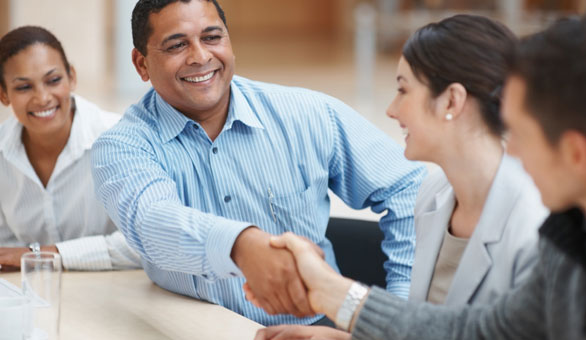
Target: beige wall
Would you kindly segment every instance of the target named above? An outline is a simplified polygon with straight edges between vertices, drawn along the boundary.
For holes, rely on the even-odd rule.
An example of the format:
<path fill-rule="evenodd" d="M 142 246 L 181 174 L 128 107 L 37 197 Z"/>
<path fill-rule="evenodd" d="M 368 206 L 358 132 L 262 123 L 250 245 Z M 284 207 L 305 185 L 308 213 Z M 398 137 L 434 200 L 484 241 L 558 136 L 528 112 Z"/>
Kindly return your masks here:
<path fill-rule="evenodd" d="M 287 1 L 265 0 L 246 1 L 238 0 L 222 0 L 220 2 L 226 13 L 229 27 L 233 36 L 268 38 L 273 38 L 293 37 L 307 35 L 311 36 L 316 34 L 328 36 L 334 33 L 339 4 L 343 0 L 303 0 Z"/>
<path fill-rule="evenodd" d="M 10 20 L 10 0 L 0 0 L 0 36 L 2 36 L 9 30 Z M 8 117 L 10 113 L 9 109 L 0 104 L 0 123 Z"/>
<path fill-rule="evenodd" d="M 9 0 L 0 0 L 0 36 L 4 35 L 8 30 L 9 29 L 10 21 L 9 14 L 10 9 L 9 4 L 10 4 Z"/>
<path fill-rule="evenodd" d="M 34 0 L 12 0 L 12 23 L 14 27 L 25 25 L 40 25 L 52 31 L 62 43 L 68 57 L 78 72 L 78 92 L 91 94 L 102 87 L 107 78 L 107 32 L 105 28 L 105 19 L 108 2 L 103 0 L 62 0 L 58 1 Z"/>

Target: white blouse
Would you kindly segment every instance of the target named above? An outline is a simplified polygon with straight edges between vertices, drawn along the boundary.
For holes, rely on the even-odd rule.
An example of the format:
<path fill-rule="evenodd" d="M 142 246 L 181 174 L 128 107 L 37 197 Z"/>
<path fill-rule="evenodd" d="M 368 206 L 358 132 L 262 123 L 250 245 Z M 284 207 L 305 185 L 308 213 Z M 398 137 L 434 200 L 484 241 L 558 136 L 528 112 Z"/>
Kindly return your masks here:
<path fill-rule="evenodd" d="M 59 156 L 52 174 L 45 188 L 39 179 L 28 158 L 21 140 L 22 126 L 13 116 L 0 126 L 0 247 L 21 247 L 37 241 L 42 245 L 56 245 L 62 257 L 64 267 L 69 270 L 103 270 L 140 268 L 140 257 L 127 245 L 123 236 L 108 217 L 103 205 L 95 198 L 93 180 L 91 174 L 91 146 L 100 134 L 115 124 L 119 120 L 120 115 L 104 111 L 76 94 L 74 97 L 76 108 L 69 140 Z"/>

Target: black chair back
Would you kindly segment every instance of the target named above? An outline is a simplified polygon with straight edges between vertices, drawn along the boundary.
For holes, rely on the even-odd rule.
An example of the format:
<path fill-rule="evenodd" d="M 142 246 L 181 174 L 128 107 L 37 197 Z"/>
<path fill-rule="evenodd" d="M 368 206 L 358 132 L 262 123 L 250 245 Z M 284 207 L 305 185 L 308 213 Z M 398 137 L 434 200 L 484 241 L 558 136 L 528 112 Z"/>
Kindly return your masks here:
<path fill-rule="evenodd" d="M 332 243 L 336 258 L 337 263 L 342 275 L 369 285 L 376 285 L 386 289 L 386 274 L 383 265 L 387 258 L 381 249 L 381 243 L 385 236 L 379 228 L 378 222 L 340 218 L 330 218 L 326 232 L 326 236 Z"/>

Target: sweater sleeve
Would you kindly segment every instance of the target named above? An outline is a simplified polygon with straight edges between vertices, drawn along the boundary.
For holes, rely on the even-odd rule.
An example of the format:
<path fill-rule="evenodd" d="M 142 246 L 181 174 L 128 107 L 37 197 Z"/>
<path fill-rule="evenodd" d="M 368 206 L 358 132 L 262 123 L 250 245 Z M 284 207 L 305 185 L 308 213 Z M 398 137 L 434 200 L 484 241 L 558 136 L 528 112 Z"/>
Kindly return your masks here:
<path fill-rule="evenodd" d="M 544 292 L 542 271 L 538 265 L 527 281 L 509 293 L 502 296 L 492 305 L 451 307 L 420 303 L 407 302 L 375 287 L 370 292 L 364 305 L 360 311 L 352 333 L 353 339 L 381 339 L 416 339 L 420 340 L 431 339 L 539 339 L 544 338 L 545 331 L 544 310 Z"/>

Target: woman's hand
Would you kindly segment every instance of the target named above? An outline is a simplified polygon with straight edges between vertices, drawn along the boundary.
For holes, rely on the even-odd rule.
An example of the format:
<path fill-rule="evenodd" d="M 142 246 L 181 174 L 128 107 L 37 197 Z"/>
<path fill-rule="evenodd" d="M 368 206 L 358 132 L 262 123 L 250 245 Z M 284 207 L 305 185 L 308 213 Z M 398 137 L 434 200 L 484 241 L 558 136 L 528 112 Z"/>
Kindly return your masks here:
<path fill-rule="evenodd" d="M 308 292 L 309 299 L 311 307 L 314 312 L 326 314 L 330 319 L 335 320 L 337 312 L 343 301 L 353 281 L 345 278 L 337 273 L 324 261 L 323 256 L 318 247 L 309 241 L 293 234 L 288 232 L 280 236 L 272 236 L 270 242 L 271 246 L 278 248 L 285 248 L 293 254 L 298 271 Z M 254 304 L 258 306 L 257 300 L 245 283 L 243 288 L 246 294 L 246 298 Z"/>
<path fill-rule="evenodd" d="M 15 248 L 7 247 L 0 247 L 0 270 L 3 272 L 16 271 L 20 270 L 21 258 L 24 253 L 30 252 L 30 249 L 26 247 L 13 247 Z M 58 248 L 54 245 L 49 246 L 45 246 L 41 247 L 41 251 L 46 251 L 58 253 Z"/>

